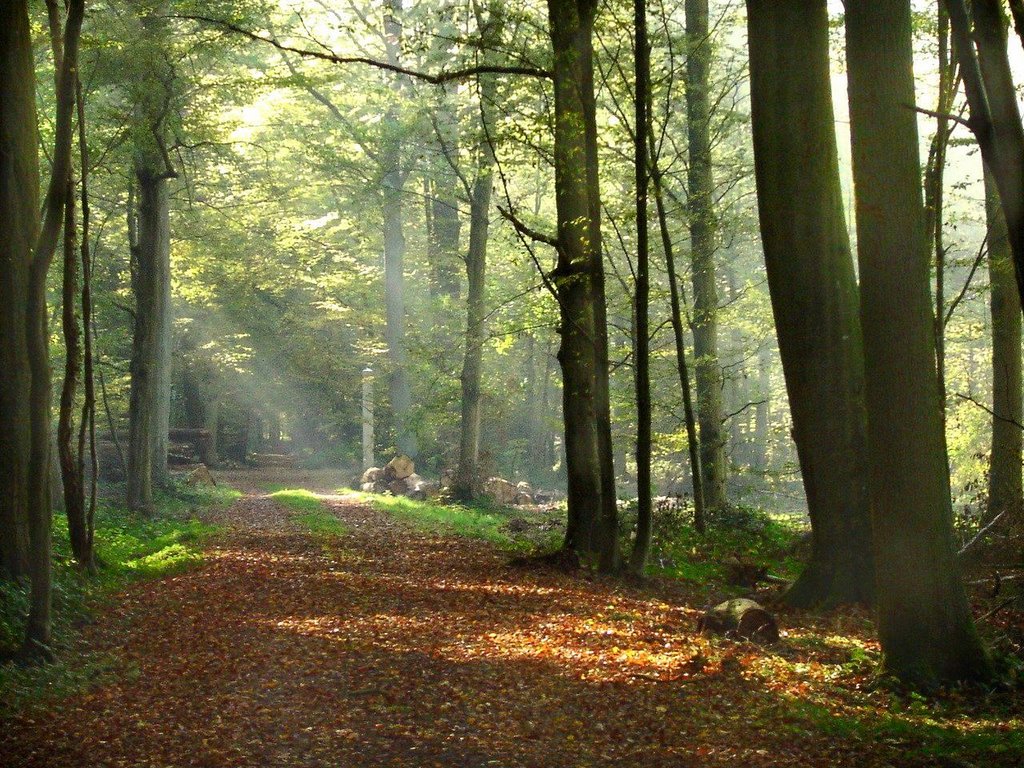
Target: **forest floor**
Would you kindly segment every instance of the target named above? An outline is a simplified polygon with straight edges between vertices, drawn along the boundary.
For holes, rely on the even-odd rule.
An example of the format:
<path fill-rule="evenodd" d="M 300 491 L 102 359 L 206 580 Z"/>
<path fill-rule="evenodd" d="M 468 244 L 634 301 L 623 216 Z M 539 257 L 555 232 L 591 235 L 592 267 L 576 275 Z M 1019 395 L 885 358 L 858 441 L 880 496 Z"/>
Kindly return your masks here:
<path fill-rule="evenodd" d="M 702 636 L 694 629 L 707 595 L 684 582 L 654 579 L 638 583 L 510 565 L 509 552 L 481 539 L 431 534 L 363 500 L 306 482 L 323 493 L 303 511 L 266 493 L 266 481 L 234 479 L 245 496 L 213 515 L 220 531 L 206 543 L 203 561 L 175 575 L 130 584 L 99 608 L 80 636 L 81 647 L 115 658 L 117 670 L 78 692 L 36 702 L 0 717 L 0 763 L 4 766 L 332 766 L 731 766 L 1020 766 L 1024 760 L 1024 705 L 1010 694 L 949 694 L 936 701 L 869 688 L 877 653 L 865 614 L 783 614 L 783 639 L 771 647 Z M 290 488 L 303 481 L 293 473 Z"/>

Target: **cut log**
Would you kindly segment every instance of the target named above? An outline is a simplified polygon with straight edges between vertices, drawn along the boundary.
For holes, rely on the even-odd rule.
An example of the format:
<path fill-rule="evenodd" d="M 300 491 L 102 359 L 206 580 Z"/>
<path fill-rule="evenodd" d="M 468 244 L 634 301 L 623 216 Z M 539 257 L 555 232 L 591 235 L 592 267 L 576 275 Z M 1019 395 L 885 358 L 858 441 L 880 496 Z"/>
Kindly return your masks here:
<path fill-rule="evenodd" d="M 360 482 L 362 484 L 372 484 L 377 482 L 383 477 L 384 471 L 383 469 L 376 467 L 370 467 L 362 474 Z"/>
<path fill-rule="evenodd" d="M 778 623 L 771 614 L 755 601 L 743 598 L 737 598 L 722 603 L 708 610 L 698 623 L 698 630 L 733 638 L 750 640 L 762 643 L 776 643 L 779 639 Z"/>
<path fill-rule="evenodd" d="M 398 455 L 391 460 L 384 468 L 385 479 L 390 481 L 395 480 L 403 480 L 411 475 L 415 472 L 415 468 L 413 460 L 405 455 Z"/>
<path fill-rule="evenodd" d="M 482 492 L 491 497 L 495 504 L 506 506 L 513 504 L 518 494 L 516 486 L 504 479 L 497 477 L 490 477 L 484 483 Z"/>

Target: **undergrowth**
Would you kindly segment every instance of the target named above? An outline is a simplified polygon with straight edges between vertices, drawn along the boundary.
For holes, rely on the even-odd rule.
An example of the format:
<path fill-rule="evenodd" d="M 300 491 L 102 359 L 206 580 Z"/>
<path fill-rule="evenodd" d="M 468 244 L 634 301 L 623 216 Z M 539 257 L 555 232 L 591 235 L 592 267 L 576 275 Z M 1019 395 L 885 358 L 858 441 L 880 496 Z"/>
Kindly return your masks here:
<path fill-rule="evenodd" d="M 26 667 L 11 663 L 0 665 L 0 714 L 38 699 L 78 690 L 116 670 L 117 660 L 90 653 L 87 648 L 75 648 L 81 629 L 93 621 L 92 612 L 97 604 L 133 580 L 162 577 L 179 572 L 202 559 L 201 545 L 217 528 L 196 518 L 200 509 L 229 504 L 241 494 L 228 487 L 190 487 L 181 483 L 155 494 L 154 505 L 158 513 L 150 517 L 140 516 L 109 499 L 98 500 L 95 526 L 95 552 L 99 567 L 94 575 L 84 574 L 75 563 L 70 549 L 66 516 L 56 511 L 53 520 L 53 664 Z M 0 581 L 0 649 L 14 650 L 21 642 L 29 605 L 28 586 Z"/>

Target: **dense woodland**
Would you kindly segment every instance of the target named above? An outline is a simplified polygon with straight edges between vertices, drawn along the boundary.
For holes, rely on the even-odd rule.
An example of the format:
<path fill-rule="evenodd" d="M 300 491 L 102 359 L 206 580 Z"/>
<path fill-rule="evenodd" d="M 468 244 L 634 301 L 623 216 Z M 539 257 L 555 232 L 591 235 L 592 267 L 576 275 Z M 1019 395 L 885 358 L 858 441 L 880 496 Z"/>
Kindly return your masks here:
<path fill-rule="evenodd" d="M 494 506 L 494 477 L 551 500 L 557 531 L 527 559 L 619 585 L 678 575 L 666 553 L 734 534 L 738 549 L 714 555 L 743 567 L 751 520 L 786 526 L 798 542 L 792 573 L 773 574 L 779 610 L 870 611 L 881 676 L 903 690 L 1004 690 L 1020 684 L 1024 526 L 1021 298 L 1024 294 L 1024 136 L 1018 86 L 1024 79 L 1024 5 L 1016 0 L 800 0 L 466 0 L 46 0 L 3 0 L 0 12 L 0 570 L 10 663 L 52 663 L 66 599 L 58 572 L 73 567 L 84 580 L 104 578 L 97 528 L 112 508 L 152 525 L 196 463 L 227 472 L 268 464 L 340 472 L 354 489 L 396 456 L 413 460 L 421 498 L 472 509 Z M 978 628 L 997 614 L 1014 617 L 1007 635 Z M 979 608 L 975 583 L 995 587 Z"/>

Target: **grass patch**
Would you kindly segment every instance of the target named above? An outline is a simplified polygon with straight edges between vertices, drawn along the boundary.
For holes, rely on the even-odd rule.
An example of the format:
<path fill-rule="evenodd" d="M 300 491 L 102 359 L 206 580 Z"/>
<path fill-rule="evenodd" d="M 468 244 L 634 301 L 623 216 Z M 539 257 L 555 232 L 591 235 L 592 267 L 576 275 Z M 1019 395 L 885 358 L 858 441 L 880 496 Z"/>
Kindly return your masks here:
<path fill-rule="evenodd" d="M 324 536 L 339 536 L 347 533 L 348 529 L 330 510 L 326 508 L 322 499 L 316 494 L 304 489 L 281 489 L 270 493 L 269 497 L 295 513 L 290 519 L 295 523 L 314 534 Z"/>
<path fill-rule="evenodd" d="M 506 549 L 522 549 L 522 543 L 515 540 L 504 527 L 512 516 L 505 511 L 484 507 L 469 507 L 458 505 L 443 505 L 428 501 L 416 501 L 409 498 L 361 493 L 359 497 L 375 508 L 410 523 L 417 529 L 425 532 L 461 536 L 488 541 Z"/>
<path fill-rule="evenodd" d="M 998 757 L 1000 765 L 1006 759 L 1024 760 L 1024 731 L 1019 720 L 995 707 L 981 712 L 966 712 L 957 706 L 912 697 L 898 706 L 899 711 L 865 711 L 856 714 L 832 711 L 827 705 L 792 699 L 787 719 L 794 730 L 809 727 L 838 739 L 866 743 L 900 743 L 907 750 L 932 759 L 955 757 L 979 763 Z"/>
<path fill-rule="evenodd" d="M 313 492 L 303 489 L 280 489 L 269 494 L 270 498 L 293 512 L 310 513 L 324 510 L 323 503 L 321 498 Z"/>
<path fill-rule="evenodd" d="M 217 528 L 196 518 L 199 509 L 230 504 L 241 493 L 225 486 L 194 488 L 180 484 L 155 496 L 156 516 L 142 517 L 109 500 L 100 499 L 96 513 L 95 550 L 100 567 L 95 575 L 83 574 L 75 565 L 70 551 L 66 517 L 58 511 L 53 517 L 53 648 L 57 661 L 41 667 L 23 667 L 12 664 L 0 665 L 0 713 L 13 711 L 40 699 L 68 695 L 124 671 L 122 663 L 110 656 L 75 647 L 81 628 L 94 620 L 93 613 L 110 595 L 135 580 L 161 577 L 182 571 L 202 560 L 202 544 Z M 29 602 L 28 586 L 0 582 L 0 648 L 15 648 L 21 643 Z"/>

